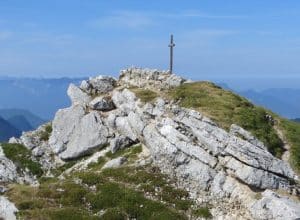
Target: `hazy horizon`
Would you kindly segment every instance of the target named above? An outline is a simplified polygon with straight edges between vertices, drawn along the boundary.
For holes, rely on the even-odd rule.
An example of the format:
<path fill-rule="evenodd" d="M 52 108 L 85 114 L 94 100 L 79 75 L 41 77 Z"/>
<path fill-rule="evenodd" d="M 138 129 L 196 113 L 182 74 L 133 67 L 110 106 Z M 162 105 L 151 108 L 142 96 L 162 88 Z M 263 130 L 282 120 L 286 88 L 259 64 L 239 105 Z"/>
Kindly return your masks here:
<path fill-rule="evenodd" d="M 193 0 L 187 1 L 152 1 L 145 4 L 141 1 L 133 0 L 129 3 L 121 0 L 112 1 L 102 1 L 92 0 L 88 1 L 70 0 L 61 1 L 55 0 L 42 2 L 37 0 L 19 1 L 14 0 L 0 2 L 0 75 L 16 76 L 28 76 L 51 77 L 64 75 L 78 77 L 100 73 L 116 74 L 121 69 L 130 65 L 162 69 L 167 69 L 169 56 L 168 46 L 170 33 L 174 34 L 175 41 L 174 62 L 174 71 L 188 78 L 194 78 L 204 74 L 214 77 L 262 76 L 274 78 L 286 75 L 293 77 L 300 77 L 300 67 L 298 59 L 300 55 L 300 32 L 298 28 L 300 19 L 300 2 L 292 1 L 257 0 L 240 2 L 232 0 L 200 1 Z"/>

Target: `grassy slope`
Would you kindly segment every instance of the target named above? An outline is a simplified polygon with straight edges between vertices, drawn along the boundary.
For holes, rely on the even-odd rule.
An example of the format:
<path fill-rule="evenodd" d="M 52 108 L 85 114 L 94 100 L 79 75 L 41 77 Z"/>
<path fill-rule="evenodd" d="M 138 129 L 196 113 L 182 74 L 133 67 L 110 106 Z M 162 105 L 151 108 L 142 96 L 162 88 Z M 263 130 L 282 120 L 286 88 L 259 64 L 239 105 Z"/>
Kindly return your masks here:
<path fill-rule="evenodd" d="M 88 170 L 73 173 L 64 179 L 50 178 L 40 178 L 41 186 L 35 187 L 15 184 L 10 186 L 10 190 L 6 194 L 16 205 L 19 210 L 19 218 L 24 219 L 70 219 L 74 220 L 78 219 L 108 219 L 106 220 L 135 218 L 136 219 L 170 220 L 177 219 L 188 219 L 185 213 L 192 213 L 193 216 L 206 217 L 210 217 L 211 215 L 207 207 L 192 208 L 193 202 L 188 198 L 188 194 L 185 190 L 177 189 L 171 185 L 173 182 L 164 175 L 160 173 L 159 169 L 149 166 L 140 167 L 130 166 L 125 166 L 115 169 L 105 169 L 101 172 L 99 172 L 106 161 L 121 155 L 127 157 L 129 162 L 137 159 L 137 155 L 141 152 L 141 146 L 137 146 L 119 151 L 117 155 L 108 153 L 97 162 L 91 165 Z M 97 214 L 101 209 L 106 211 L 101 217 Z"/>
<path fill-rule="evenodd" d="M 191 108 L 198 110 L 202 113 L 211 118 L 222 127 L 229 130 L 230 125 L 234 123 L 249 131 L 264 143 L 272 154 L 278 157 L 282 155 L 283 151 L 282 147 L 283 143 L 278 136 L 271 122 L 265 117 L 267 114 L 271 114 L 283 131 L 291 147 L 291 163 L 296 170 L 300 171 L 300 124 L 284 119 L 273 113 L 261 107 L 258 107 L 249 102 L 248 100 L 229 91 L 227 91 L 209 82 L 197 82 L 193 83 L 185 84 L 170 91 L 168 91 L 168 96 L 173 99 L 178 100 L 181 106 Z"/>

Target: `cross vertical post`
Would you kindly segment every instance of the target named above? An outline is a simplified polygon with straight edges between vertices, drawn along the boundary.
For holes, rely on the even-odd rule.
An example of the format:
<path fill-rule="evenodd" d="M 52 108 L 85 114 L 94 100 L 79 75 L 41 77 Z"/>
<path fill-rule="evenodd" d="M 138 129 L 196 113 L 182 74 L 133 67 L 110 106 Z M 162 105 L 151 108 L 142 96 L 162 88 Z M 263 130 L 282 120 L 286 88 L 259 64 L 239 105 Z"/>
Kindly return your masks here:
<path fill-rule="evenodd" d="M 175 46 L 174 42 L 173 41 L 173 34 L 171 34 L 170 43 L 169 45 L 170 49 L 170 65 L 169 70 L 172 75 L 173 72 L 173 49 Z"/>

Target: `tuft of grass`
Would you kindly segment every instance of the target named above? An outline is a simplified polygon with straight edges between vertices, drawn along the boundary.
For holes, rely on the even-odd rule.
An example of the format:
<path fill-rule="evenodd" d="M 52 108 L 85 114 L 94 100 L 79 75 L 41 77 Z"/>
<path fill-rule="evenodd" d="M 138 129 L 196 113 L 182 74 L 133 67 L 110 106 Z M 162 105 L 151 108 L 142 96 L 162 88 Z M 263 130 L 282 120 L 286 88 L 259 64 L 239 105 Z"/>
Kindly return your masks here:
<path fill-rule="evenodd" d="M 167 92 L 168 96 L 173 99 L 178 100 L 181 106 L 198 110 L 212 119 L 223 128 L 228 130 L 232 124 L 236 124 L 251 132 L 255 136 L 264 143 L 270 152 L 277 157 L 281 157 L 283 150 L 283 143 L 277 134 L 273 126 L 272 122 L 269 121 L 266 116 L 268 113 L 265 109 L 255 106 L 246 99 L 231 92 L 224 90 L 220 87 L 210 82 L 196 82 L 184 84 Z"/>
<path fill-rule="evenodd" d="M 87 184 L 89 186 L 96 185 L 104 182 L 105 181 L 100 174 L 92 172 L 84 171 L 86 172 L 81 172 L 75 175 L 82 180 L 82 183 Z"/>
<path fill-rule="evenodd" d="M 113 159 L 122 156 L 126 157 L 128 159 L 136 158 L 137 155 L 142 152 L 142 147 L 139 143 L 139 145 L 137 145 L 122 149 L 117 151 L 118 152 L 113 153 L 110 151 L 107 152 L 105 156 L 111 159 Z"/>
<path fill-rule="evenodd" d="M 51 174 L 52 173 L 56 176 L 58 176 L 66 170 L 70 168 L 75 165 L 78 161 L 76 160 L 71 160 L 66 162 L 64 162 L 66 163 L 61 166 L 51 170 Z"/>
<path fill-rule="evenodd" d="M 50 124 L 46 125 L 44 131 L 43 130 L 40 134 L 40 139 L 44 141 L 48 141 L 50 136 L 52 132 L 52 126 L 53 125 Z"/>
<path fill-rule="evenodd" d="M 212 217 L 212 213 L 211 215 L 210 211 L 208 207 L 201 207 L 195 210 L 193 210 L 192 214 L 196 217 L 201 217 L 207 219 L 213 218 Z"/>
<path fill-rule="evenodd" d="M 156 92 L 153 91 L 148 89 L 138 88 L 131 88 L 130 90 L 135 93 L 135 94 L 141 101 L 145 103 L 147 102 L 151 102 L 156 98 L 159 96 Z"/>
<path fill-rule="evenodd" d="M 101 169 L 106 162 L 106 159 L 103 157 L 99 157 L 97 161 L 98 162 L 93 162 L 89 164 L 88 165 L 88 169 L 93 169 L 91 168 L 96 169 Z"/>
<path fill-rule="evenodd" d="M 188 199 L 189 195 L 187 191 L 180 189 L 175 189 L 175 188 L 168 185 L 165 185 L 162 190 L 162 198 L 163 200 L 175 205 L 175 208 L 181 210 L 188 210 L 191 206 L 193 204 L 192 201 Z"/>
<path fill-rule="evenodd" d="M 3 151 L 6 157 L 13 161 L 16 166 L 19 170 L 24 170 L 27 168 L 32 174 L 37 176 L 38 177 L 42 176 L 43 172 L 41 165 L 37 162 L 32 160 L 31 157 L 31 152 L 25 146 L 20 144 L 16 144 L 2 143 L 1 145 L 3 149 Z"/>

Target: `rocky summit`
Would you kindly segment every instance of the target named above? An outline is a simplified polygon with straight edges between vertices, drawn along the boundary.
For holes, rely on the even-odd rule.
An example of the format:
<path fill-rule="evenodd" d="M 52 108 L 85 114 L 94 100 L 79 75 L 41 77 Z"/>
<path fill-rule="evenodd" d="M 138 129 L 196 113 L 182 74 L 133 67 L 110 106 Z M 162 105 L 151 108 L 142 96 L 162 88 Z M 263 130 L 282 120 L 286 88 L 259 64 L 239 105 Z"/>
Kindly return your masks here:
<path fill-rule="evenodd" d="M 180 104 L 182 100 L 172 98 L 169 92 L 182 86 L 188 86 L 194 82 L 165 71 L 135 68 L 130 68 L 121 71 L 119 79 L 107 76 L 99 76 L 85 80 L 78 86 L 71 84 L 67 92 L 72 104 L 70 107 L 58 110 L 53 121 L 41 126 L 35 131 L 24 133 L 19 139 L 13 138 L 7 143 L 0 144 L 0 181 L 2 194 L 0 198 L 0 216 L 5 219 L 67 219 L 71 216 L 75 219 L 202 219 L 206 218 L 219 219 L 300 219 L 299 182 L 296 169 L 272 152 L 266 141 L 244 127 L 232 123 L 228 129 L 222 126 L 205 112 L 193 107 L 187 108 Z M 266 120 L 272 117 L 266 114 Z"/>

